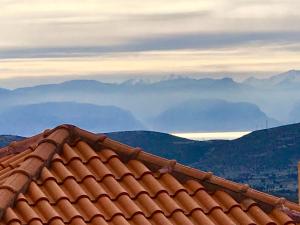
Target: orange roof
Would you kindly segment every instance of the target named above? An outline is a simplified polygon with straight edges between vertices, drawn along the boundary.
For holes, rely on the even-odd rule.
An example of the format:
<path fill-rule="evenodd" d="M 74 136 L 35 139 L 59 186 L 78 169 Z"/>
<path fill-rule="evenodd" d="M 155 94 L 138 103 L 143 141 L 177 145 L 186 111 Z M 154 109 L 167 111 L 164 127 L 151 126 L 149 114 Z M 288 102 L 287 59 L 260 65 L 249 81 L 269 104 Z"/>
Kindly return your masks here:
<path fill-rule="evenodd" d="M 231 225 L 235 224 L 248 225 L 273 225 L 277 224 L 284 225 L 296 224 L 295 220 L 299 218 L 300 206 L 294 203 L 252 189 L 245 185 L 232 182 L 213 175 L 212 173 L 200 171 L 177 163 L 173 160 L 164 159 L 145 152 L 138 148 L 133 148 L 110 139 L 105 136 L 91 133 L 70 125 L 62 125 L 52 130 L 48 130 L 41 134 L 23 141 L 13 143 L 9 146 L 0 150 L 0 216 L 0 224 L 7 224 L 11 225 L 24 224 L 36 225 L 41 224 L 79 224 L 120 225 L 196 225 Z"/>

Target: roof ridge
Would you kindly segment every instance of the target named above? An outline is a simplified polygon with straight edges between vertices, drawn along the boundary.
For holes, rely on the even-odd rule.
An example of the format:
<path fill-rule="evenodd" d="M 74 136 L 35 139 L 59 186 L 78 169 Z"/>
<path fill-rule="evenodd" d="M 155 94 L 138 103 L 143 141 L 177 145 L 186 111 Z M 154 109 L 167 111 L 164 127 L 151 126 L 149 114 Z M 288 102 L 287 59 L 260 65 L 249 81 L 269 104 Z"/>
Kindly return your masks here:
<path fill-rule="evenodd" d="M 43 133 L 36 135 L 29 138 L 25 138 L 24 140 L 17 141 L 13 141 L 7 146 L 0 149 L 0 158 L 8 155 L 22 152 L 29 148 L 34 148 L 34 146 L 33 145 L 44 137 L 44 133 Z"/>
<path fill-rule="evenodd" d="M 86 131 L 72 125 L 62 125 L 50 130 L 46 130 L 41 134 L 28 139 L 26 142 L 15 142 L 14 145 L 19 147 L 23 144 L 30 146 L 36 144 L 35 150 L 29 154 L 18 168 L 14 169 L 12 173 L 0 187 L 0 219 L 5 209 L 13 205 L 15 199 L 20 192 L 25 192 L 29 183 L 34 177 L 38 176 L 41 170 L 53 156 L 56 152 L 60 153 L 63 145 L 67 143 L 73 146 L 77 144 L 81 140 L 85 141 L 92 146 L 105 147 L 110 148 L 127 161 L 134 159 L 141 161 L 149 167 L 153 171 L 159 174 L 168 173 L 172 173 L 179 179 L 194 179 L 200 181 L 205 184 L 215 186 L 236 194 L 245 198 L 251 198 L 263 204 L 273 207 L 279 207 L 283 205 L 293 210 L 300 211 L 300 206 L 283 198 L 273 196 L 251 188 L 246 184 L 242 184 L 235 182 L 216 176 L 211 172 L 206 172 L 180 164 L 173 160 L 166 159 L 146 152 L 139 148 L 135 148 L 130 146 L 113 140 L 102 134 L 97 134 Z"/>

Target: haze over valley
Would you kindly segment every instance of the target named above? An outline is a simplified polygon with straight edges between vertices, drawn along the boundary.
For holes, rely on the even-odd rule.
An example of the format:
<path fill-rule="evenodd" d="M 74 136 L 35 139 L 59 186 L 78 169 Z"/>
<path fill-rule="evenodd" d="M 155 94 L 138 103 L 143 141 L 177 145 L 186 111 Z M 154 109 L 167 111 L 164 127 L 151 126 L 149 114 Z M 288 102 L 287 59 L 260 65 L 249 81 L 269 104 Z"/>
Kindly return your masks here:
<path fill-rule="evenodd" d="M 108 116 L 101 119 L 101 124 L 98 128 L 93 126 L 92 121 L 81 121 L 87 128 L 100 132 L 140 129 L 162 131 L 171 133 L 178 132 L 202 132 L 235 131 L 249 131 L 291 123 L 300 122 L 300 71 L 293 70 L 288 72 L 265 79 L 250 78 L 239 82 L 227 77 L 215 79 L 209 78 L 175 77 L 150 82 L 142 79 L 132 79 L 117 83 L 113 82 L 102 82 L 98 80 L 70 80 L 60 83 L 46 84 L 29 87 L 24 87 L 10 90 L 4 88 L 0 89 L 1 115 L 0 120 L 1 132 L 6 134 L 29 135 L 60 123 L 72 123 L 74 120 L 64 118 L 64 114 L 71 113 L 78 116 L 88 113 L 84 103 L 98 110 L 106 109 L 104 115 Z M 118 126 L 113 126 L 109 116 L 117 111 Z M 33 114 L 38 112 L 39 107 L 44 107 L 43 113 L 48 119 L 40 120 L 40 116 Z M 20 127 L 16 130 L 11 128 L 10 123 L 18 123 Z M 33 128 L 31 133 L 26 131 L 26 124 Z M 17 121 L 27 121 L 23 125 Z"/>

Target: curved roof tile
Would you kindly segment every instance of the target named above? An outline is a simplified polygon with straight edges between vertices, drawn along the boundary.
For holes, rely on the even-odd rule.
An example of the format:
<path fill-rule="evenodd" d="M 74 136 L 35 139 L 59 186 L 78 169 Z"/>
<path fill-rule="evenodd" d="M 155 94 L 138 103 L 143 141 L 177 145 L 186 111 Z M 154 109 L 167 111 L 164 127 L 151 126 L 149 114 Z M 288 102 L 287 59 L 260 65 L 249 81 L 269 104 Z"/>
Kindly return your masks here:
<path fill-rule="evenodd" d="M 8 147 L 0 149 L 0 205 L 0 224 L 62 224 L 145 225 L 157 225 L 161 224 L 178 225 L 232 225 L 236 224 L 245 225 L 289 225 L 296 224 L 297 216 L 300 212 L 300 206 L 289 201 L 254 190 L 246 185 L 240 184 L 215 176 L 211 173 L 198 170 L 180 164 L 173 160 L 169 160 L 152 155 L 138 148 L 134 148 L 112 140 L 102 135 L 94 134 L 70 125 L 63 125 L 38 135 L 20 142 L 15 142 Z"/>

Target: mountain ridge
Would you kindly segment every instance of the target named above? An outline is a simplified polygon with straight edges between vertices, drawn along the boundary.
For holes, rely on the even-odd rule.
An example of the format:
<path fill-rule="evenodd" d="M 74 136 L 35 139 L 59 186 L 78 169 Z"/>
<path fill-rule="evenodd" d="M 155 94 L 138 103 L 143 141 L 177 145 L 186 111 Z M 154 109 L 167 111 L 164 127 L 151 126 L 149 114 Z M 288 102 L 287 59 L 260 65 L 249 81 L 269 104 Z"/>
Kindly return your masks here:
<path fill-rule="evenodd" d="M 155 116 L 181 102 L 193 99 L 220 99 L 235 102 L 246 102 L 257 105 L 268 116 L 284 123 L 290 123 L 289 116 L 294 104 L 299 101 L 300 89 L 298 88 L 300 84 L 292 79 L 277 85 L 269 85 L 266 80 L 260 85 L 251 85 L 246 82 L 237 82 L 230 78 L 204 78 L 174 77 L 170 79 L 152 82 L 140 81 L 133 81 L 117 83 L 111 83 L 92 80 L 71 80 L 56 84 L 51 84 L 22 88 L 11 90 L 0 91 L 0 96 L 1 110 L 18 105 L 25 104 L 31 104 L 45 102 L 60 102 L 65 101 L 69 102 L 73 101 L 101 105 L 114 105 L 132 112 L 134 116 L 144 121 Z M 294 70 L 289 72 L 297 74 L 299 71 Z"/>
<path fill-rule="evenodd" d="M 217 99 L 200 99 L 198 100 L 191 100 L 180 103 L 166 110 L 153 119 L 154 129 L 169 132 L 203 132 L 226 131 L 242 131 L 255 130 L 259 128 L 265 127 L 267 121 L 269 127 L 273 127 L 281 124 L 274 119 L 270 118 L 255 105 L 250 103 L 242 102 L 233 102 Z"/>
<path fill-rule="evenodd" d="M 46 103 L 40 103 L 16 106 L 0 112 L 0 132 L 8 134 L 16 134 L 24 136 L 29 136 L 39 132 L 49 127 L 54 127 L 60 124 L 71 123 L 86 129 L 97 132 L 113 131 L 118 130 L 127 130 L 146 129 L 131 113 L 116 106 L 101 106 L 85 103 L 63 102 L 48 102 Z"/>
<path fill-rule="evenodd" d="M 260 78 L 250 77 L 242 82 L 242 83 L 247 84 L 254 87 L 261 87 L 259 88 L 266 87 L 266 86 L 270 88 L 273 87 L 287 87 L 287 88 L 292 86 L 294 83 L 299 84 L 300 82 L 300 70 L 290 70 L 276 75 L 274 75 L 268 78 L 258 79 Z"/>
<path fill-rule="evenodd" d="M 153 136 L 148 139 L 142 134 L 138 132 L 132 133 L 120 133 L 114 135 L 108 134 L 112 138 L 130 145 L 141 146 L 147 151 L 171 159 L 176 159 L 177 161 L 202 170 L 208 171 L 212 171 L 219 176 L 242 183 L 246 183 L 259 190 L 280 196 L 283 196 L 293 201 L 297 201 L 297 164 L 300 159 L 300 123 L 255 131 L 240 138 L 230 141 L 223 140 L 215 141 L 193 141 L 193 148 L 187 144 L 183 144 L 179 147 L 175 145 L 170 146 L 160 145 L 162 140 Z M 176 153 L 172 155 L 164 150 L 171 146 Z M 190 155 L 189 150 L 194 148 L 200 151 L 192 150 Z"/>

